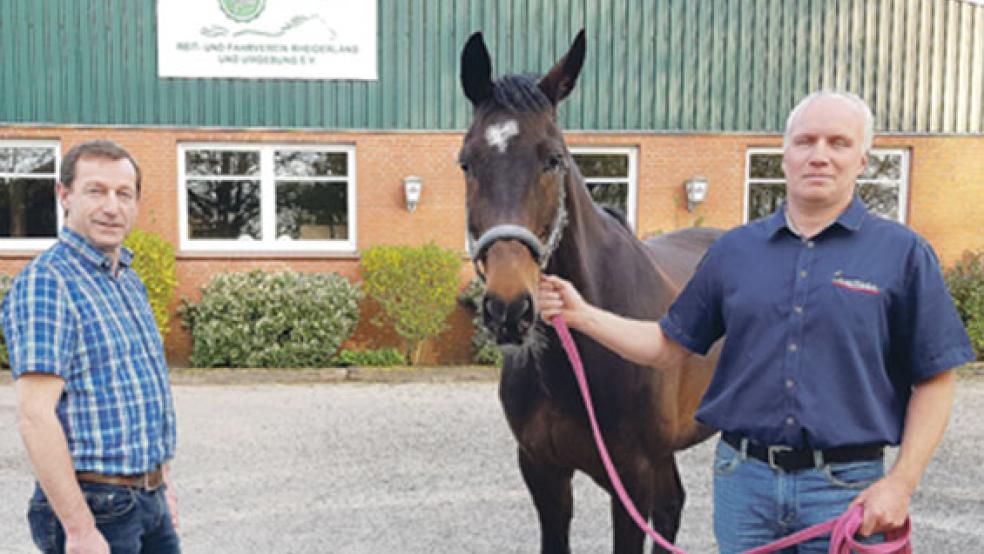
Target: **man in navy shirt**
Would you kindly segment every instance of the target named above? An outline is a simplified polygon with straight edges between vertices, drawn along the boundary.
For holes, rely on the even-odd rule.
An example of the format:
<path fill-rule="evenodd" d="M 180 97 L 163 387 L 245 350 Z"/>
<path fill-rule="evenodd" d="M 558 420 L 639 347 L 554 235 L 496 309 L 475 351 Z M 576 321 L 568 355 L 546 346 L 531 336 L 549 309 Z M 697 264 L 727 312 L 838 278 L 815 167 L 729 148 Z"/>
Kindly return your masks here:
<path fill-rule="evenodd" d="M 729 231 L 710 248 L 687 286 L 660 322 L 629 320 L 588 305 L 568 282 L 549 275 L 540 280 L 539 307 L 545 320 L 562 314 L 569 324 L 629 359 L 658 368 L 679 365 L 687 355 L 705 355 L 714 342 L 726 335 L 718 366 L 695 417 L 722 432 L 714 467 L 715 532 L 721 553 L 741 552 L 836 516 L 855 503 L 864 504 L 863 536 L 898 528 L 906 518 L 910 498 L 944 432 L 954 398 L 955 367 L 974 359 L 970 344 L 944 283 L 938 262 L 928 243 L 908 228 L 868 213 L 856 194 L 856 178 L 863 172 L 872 140 L 873 118 L 865 101 L 850 93 L 824 92 L 809 95 L 789 114 L 784 141 L 783 167 L 787 182 L 787 202 L 773 215 Z M 898 459 L 886 475 L 882 458 L 884 445 L 901 445 Z M 800 546 L 798 552 L 827 552 L 828 539 L 819 539 Z"/>

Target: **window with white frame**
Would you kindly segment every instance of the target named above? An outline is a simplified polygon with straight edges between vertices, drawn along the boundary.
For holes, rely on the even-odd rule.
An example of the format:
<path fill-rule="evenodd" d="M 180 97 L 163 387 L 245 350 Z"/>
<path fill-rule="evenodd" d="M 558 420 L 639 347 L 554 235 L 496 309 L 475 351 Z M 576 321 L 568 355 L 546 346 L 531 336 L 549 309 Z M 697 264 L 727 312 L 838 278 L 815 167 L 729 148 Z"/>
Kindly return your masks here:
<path fill-rule="evenodd" d="M 58 142 L 42 141 L 0 141 L 0 247 L 5 249 L 26 250 L 42 249 L 51 245 L 57 237 L 61 219 L 60 211 L 57 206 L 56 184 L 60 151 Z"/>
<path fill-rule="evenodd" d="M 354 146 L 209 144 L 179 145 L 181 247 L 186 250 L 279 251 L 349 251 L 355 249 L 355 169 Z"/>
<path fill-rule="evenodd" d="M 908 190 L 908 151 L 904 149 L 874 149 L 869 152 L 867 168 L 857 180 L 857 193 L 871 212 L 882 217 L 904 223 Z M 782 168 L 782 148 L 754 148 L 748 150 L 746 166 L 745 222 L 750 221 L 772 214 L 786 197 L 785 178 Z"/>
<path fill-rule="evenodd" d="M 584 179 L 591 196 L 597 204 L 612 208 L 625 215 L 630 227 L 634 229 L 636 225 L 637 171 L 637 149 L 622 147 L 571 147 L 570 151 Z"/>

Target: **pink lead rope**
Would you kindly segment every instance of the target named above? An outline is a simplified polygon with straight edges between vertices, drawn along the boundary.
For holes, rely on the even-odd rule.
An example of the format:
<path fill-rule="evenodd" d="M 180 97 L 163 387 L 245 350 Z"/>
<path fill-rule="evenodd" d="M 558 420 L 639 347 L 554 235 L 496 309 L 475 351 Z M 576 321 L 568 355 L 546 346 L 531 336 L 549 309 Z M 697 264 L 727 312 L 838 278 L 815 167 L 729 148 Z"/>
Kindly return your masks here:
<path fill-rule="evenodd" d="M 831 539 L 829 554 L 850 554 L 852 550 L 864 554 L 911 554 L 910 532 L 911 524 L 908 517 L 903 527 L 887 534 L 887 542 L 872 545 L 856 543 L 854 537 L 862 522 L 864 509 L 858 504 L 838 517 L 813 526 L 763 546 L 749 550 L 742 554 L 763 554 L 779 550 L 830 533 Z M 562 316 L 556 316 L 552 323 L 571 362 L 583 398 L 598 450 L 611 482 L 623 505 L 638 527 L 665 549 L 676 554 L 688 554 L 681 549 L 674 546 L 652 529 L 640 514 L 625 490 L 610 458 L 596 419 L 582 362 L 567 325 Z"/>

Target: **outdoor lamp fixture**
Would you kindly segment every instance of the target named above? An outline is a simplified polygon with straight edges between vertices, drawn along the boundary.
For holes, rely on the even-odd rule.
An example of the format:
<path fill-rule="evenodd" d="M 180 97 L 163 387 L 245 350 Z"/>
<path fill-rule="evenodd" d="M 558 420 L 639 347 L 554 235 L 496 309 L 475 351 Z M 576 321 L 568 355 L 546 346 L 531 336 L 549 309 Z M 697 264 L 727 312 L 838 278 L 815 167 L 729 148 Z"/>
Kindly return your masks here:
<path fill-rule="evenodd" d="M 408 176 L 404 178 L 404 190 L 407 210 L 412 213 L 414 212 L 420 200 L 422 189 L 422 179 L 417 176 Z"/>
<path fill-rule="evenodd" d="M 699 175 L 695 175 L 685 183 L 685 187 L 687 202 L 687 207 L 688 211 L 693 212 L 696 207 L 705 200 L 708 188 L 708 182 L 705 177 Z"/>

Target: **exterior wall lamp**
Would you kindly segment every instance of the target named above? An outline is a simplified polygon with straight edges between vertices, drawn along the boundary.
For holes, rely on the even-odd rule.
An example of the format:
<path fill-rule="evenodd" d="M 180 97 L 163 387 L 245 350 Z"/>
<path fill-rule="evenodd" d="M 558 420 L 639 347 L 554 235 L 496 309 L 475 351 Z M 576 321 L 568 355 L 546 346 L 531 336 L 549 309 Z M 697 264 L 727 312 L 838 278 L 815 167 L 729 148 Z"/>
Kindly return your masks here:
<path fill-rule="evenodd" d="M 687 207 L 688 211 L 693 212 L 697 205 L 701 204 L 706 198 L 708 187 L 708 182 L 705 177 L 699 175 L 695 175 L 685 183 L 685 188 L 687 200 Z"/>
<path fill-rule="evenodd" d="M 422 179 L 417 176 L 407 176 L 403 180 L 406 205 L 408 212 L 413 213 L 415 210 L 420 200 L 422 189 Z"/>

